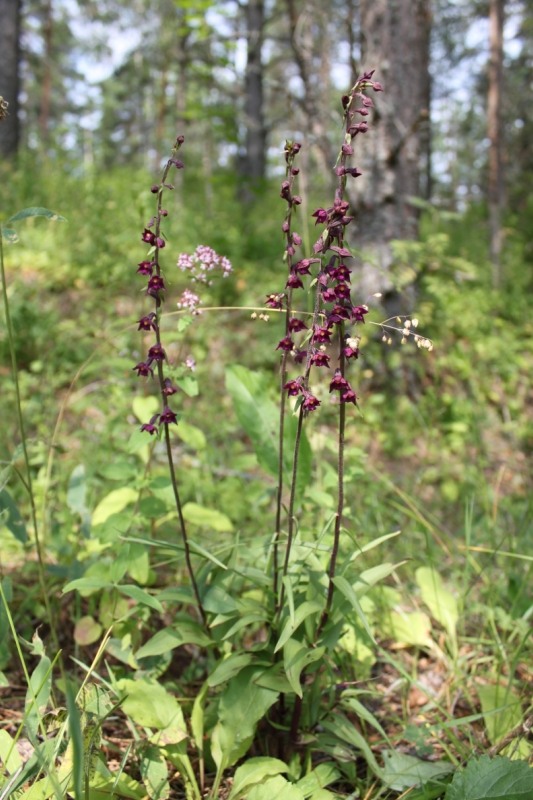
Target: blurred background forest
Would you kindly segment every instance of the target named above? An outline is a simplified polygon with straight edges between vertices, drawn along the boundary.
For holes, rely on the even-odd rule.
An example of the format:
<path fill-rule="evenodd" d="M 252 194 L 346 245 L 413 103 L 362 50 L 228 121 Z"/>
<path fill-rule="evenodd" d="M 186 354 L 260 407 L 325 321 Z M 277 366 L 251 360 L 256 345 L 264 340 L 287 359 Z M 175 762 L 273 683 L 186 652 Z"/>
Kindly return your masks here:
<path fill-rule="evenodd" d="M 89 507 L 103 493 L 105 451 L 127 463 L 126 444 L 135 417 L 130 398 L 141 390 L 130 374 L 137 343 L 131 324 L 143 307 L 143 296 L 131 287 L 134 267 L 142 256 L 140 233 L 152 207 L 149 189 L 178 132 L 185 134 L 184 160 L 168 225 L 168 269 L 178 253 L 206 243 L 231 259 L 235 275 L 212 293 L 211 306 L 262 305 L 266 293 L 283 289 L 282 201 L 278 198 L 286 137 L 302 142 L 298 191 L 303 199 L 299 228 L 308 247 L 314 240 L 312 210 L 331 203 L 335 161 L 341 141 L 341 98 L 361 71 L 372 69 L 386 91 L 376 96 L 368 135 L 356 139 L 357 163 L 364 173 L 350 188 L 356 219 L 350 231 L 359 301 L 369 303 L 373 321 L 411 312 L 435 345 L 431 354 L 381 343 L 382 329 L 366 325 L 358 381 L 363 417 L 352 424 L 352 485 L 361 489 L 351 513 L 364 528 L 412 525 L 426 533 L 434 525 L 464 530 L 483 548 L 518 550 L 531 521 L 529 461 L 532 443 L 530 382 L 533 363 L 531 308 L 533 182 L 533 5 L 530 0 L 240 0 L 157 0 L 85 0 L 0 0 L 0 93 L 9 103 L 9 115 L 0 126 L 0 195 L 3 220 L 23 206 L 47 206 L 68 218 L 67 224 L 47 226 L 38 221 L 20 230 L 21 243 L 6 251 L 18 356 L 36 470 L 44 471 L 55 417 L 60 407 L 63 427 L 54 442 L 58 474 L 52 490 L 64 497 L 71 472 L 80 461 L 89 474 Z M 198 318 L 187 343 L 176 346 L 176 359 L 195 355 L 201 396 L 188 401 L 210 421 L 213 390 L 226 417 L 215 430 L 206 431 L 210 475 L 191 472 L 187 495 L 223 509 L 238 525 L 253 517 L 256 503 L 266 502 L 259 488 L 244 499 L 236 475 L 251 470 L 246 444 L 231 436 L 236 424 L 223 388 L 223 362 L 240 362 L 275 377 L 278 329 L 229 311 Z M 0 371 L 3 389 L 2 461 L 12 460 L 17 437 L 6 339 L 0 332 Z M 181 444 L 193 470 L 199 441 L 190 438 Z M 51 531 L 65 530 L 66 509 L 55 510 Z M 324 446 L 327 413 L 316 431 L 316 446 Z M 86 359 L 91 359 L 73 389 L 70 382 Z"/>

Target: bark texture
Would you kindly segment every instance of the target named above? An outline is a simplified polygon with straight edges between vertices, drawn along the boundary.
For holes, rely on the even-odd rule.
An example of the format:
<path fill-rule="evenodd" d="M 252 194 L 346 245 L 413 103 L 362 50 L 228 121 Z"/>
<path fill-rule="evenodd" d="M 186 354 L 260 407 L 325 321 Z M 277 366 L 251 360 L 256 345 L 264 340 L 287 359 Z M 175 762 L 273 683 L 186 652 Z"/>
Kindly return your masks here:
<path fill-rule="evenodd" d="M 357 138 L 358 165 L 364 174 L 352 184 L 352 200 L 357 213 L 357 241 L 353 243 L 368 255 L 363 257 L 360 290 L 367 295 L 380 290 L 385 293 L 393 289 L 390 274 L 391 260 L 390 240 L 416 238 L 418 231 L 418 211 L 409 199 L 426 195 L 429 152 L 429 102 L 430 98 L 429 53 L 430 15 L 429 0 L 360 0 L 362 70 L 376 69 L 374 78 L 382 83 L 385 91 L 374 96 L 376 108 L 370 118 L 371 131 Z"/>
<path fill-rule="evenodd" d="M 0 122 L 0 155 L 4 157 L 11 157 L 15 155 L 18 149 L 20 136 L 19 117 L 19 103 L 20 77 L 19 73 L 20 57 L 20 0 L 0 0 L 0 94 L 9 105 L 7 117 Z"/>
<path fill-rule="evenodd" d="M 496 289 L 500 286 L 502 277 L 501 272 L 502 226 L 501 219 L 504 200 L 502 121 L 501 107 L 502 103 L 504 0 L 490 0 L 489 15 L 490 43 L 490 51 L 487 113 L 489 146 L 489 164 L 488 189 L 490 254 L 493 270 L 493 283 Z"/>

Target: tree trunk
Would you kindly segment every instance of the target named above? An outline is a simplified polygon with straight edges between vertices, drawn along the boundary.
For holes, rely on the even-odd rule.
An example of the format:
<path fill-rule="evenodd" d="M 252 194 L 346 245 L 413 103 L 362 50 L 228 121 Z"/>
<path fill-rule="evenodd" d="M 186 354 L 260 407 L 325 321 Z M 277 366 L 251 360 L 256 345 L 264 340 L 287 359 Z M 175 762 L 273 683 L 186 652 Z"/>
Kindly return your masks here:
<path fill-rule="evenodd" d="M 20 78 L 19 72 L 20 58 L 20 18 L 21 7 L 20 0 L 0 0 L 0 94 L 8 104 L 8 115 L 0 123 L 0 155 L 7 158 L 14 156 L 18 150 L 20 134 L 19 117 L 19 100 Z"/>
<path fill-rule="evenodd" d="M 53 40 L 53 17 L 52 0 L 47 0 L 43 9 L 43 14 L 42 31 L 44 48 L 43 63 L 43 72 L 40 103 L 39 118 L 38 122 L 42 146 L 46 152 L 49 136 L 50 114 L 51 104 L 52 84 Z"/>
<path fill-rule="evenodd" d="M 489 15 L 490 41 L 490 55 L 488 75 L 488 101 L 487 105 L 489 152 L 488 196 L 490 255 L 493 271 L 493 284 L 496 289 L 500 286 L 502 277 L 501 270 L 502 231 L 501 218 L 504 201 L 502 122 L 501 106 L 502 100 L 503 65 L 503 38 L 504 0 L 490 0 Z"/>
<path fill-rule="evenodd" d="M 240 171 L 246 183 L 251 185 L 265 178 L 266 160 L 266 127 L 264 117 L 263 71 L 262 54 L 264 30 L 264 0 L 248 0 L 246 7 L 247 62 L 246 64 L 244 109 L 246 132 L 245 148 L 244 155 L 240 163 Z"/>
<path fill-rule="evenodd" d="M 426 173 L 429 154 L 429 45 L 430 19 L 429 0 L 360 0 L 362 70 L 376 69 L 374 78 L 383 83 L 385 92 L 375 96 L 376 108 L 369 117 L 370 130 L 355 140 L 356 162 L 364 173 L 352 185 L 351 193 L 356 215 L 357 233 L 356 248 L 363 250 L 359 289 L 364 297 L 376 292 L 393 293 L 395 288 L 390 274 L 392 260 L 390 241 L 396 239 L 415 239 L 418 233 L 418 211 L 410 199 L 426 194 L 423 177 Z"/>

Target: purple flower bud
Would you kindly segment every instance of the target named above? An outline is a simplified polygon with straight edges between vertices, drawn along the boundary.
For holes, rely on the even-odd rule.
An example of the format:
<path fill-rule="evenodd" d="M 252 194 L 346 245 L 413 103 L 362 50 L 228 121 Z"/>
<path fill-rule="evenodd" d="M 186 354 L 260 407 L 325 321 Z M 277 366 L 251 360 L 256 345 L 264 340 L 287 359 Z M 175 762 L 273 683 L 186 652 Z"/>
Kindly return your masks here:
<path fill-rule="evenodd" d="M 302 199 L 301 196 L 297 195 L 295 195 L 292 197 L 292 201 L 293 205 L 299 205 L 302 203 Z"/>
<path fill-rule="evenodd" d="M 312 342 L 315 343 L 329 343 L 331 340 L 331 332 L 329 328 L 325 327 L 320 327 L 318 326 L 313 329 Z"/>
<path fill-rule="evenodd" d="M 172 384 L 170 378 L 164 378 L 163 389 L 162 391 L 165 396 L 170 396 L 174 394 L 178 391 L 177 387 Z"/>
<path fill-rule="evenodd" d="M 294 245 L 299 246 L 302 244 L 302 239 L 300 235 L 298 233 L 294 232 L 292 236 L 292 241 Z"/>
<path fill-rule="evenodd" d="M 141 432 L 147 432 L 151 435 L 157 434 L 158 433 L 158 429 L 156 425 L 151 421 L 151 422 L 143 424 L 140 428 Z M 155 420 L 157 419 L 159 415 L 154 415 L 156 416 L 155 417 L 151 419 Z"/>
<path fill-rule="evenodd" d="M 348 299 L 350 296 L 350 287 L 345 283 L 340 283 L 335 287 L 334 292 L 335 296 L 339 299 Z"/>
<path fill-rule="evenodd" d="M 383 91 L 383 87 L 381 83 L 377 81 L 375 81 L 372 83 L 372 87 L 375 92 L 379 92 Z"/>
<path fill-rule="evenodd" d="M 282 232 L 287 233 L 289 232 L 290 228 L 289 222 L 286 220 L 285 220 L 282 225 Z"/>
<path fill-rule="evenodd" d="M 265 303 L 266 306 L 273 309 L 282 309 L 282 301 L 285 296 L 282 292 L 277 294 L 273 294 L 267 295 Z"/>
<path fill-rule="evenodd" d="M 297 274 L 290 274 L 286 283 L 286 288 L 290 288 L 294 289 L 299 288 L 303 288 L 303 281 L 299 278 Z"/>
<path fill-rule="evenodd" d="M 344 403 L 351 402 L 356 406 L 357 396 L 354 390 L 349 386 L 346 390 L 341 393 L 340 398 L 341 402 Z"/>
<path fill-rule="evenodd" d="M 301 349 L 297 349 L 293 351 L 293 357 L 295 362 L 299 364 L 303 363 L 307 357 L 307 350 Z"/>
<path fill-rule="evenodd" d="M 159 192 L 160 188 L 161 187 L 157 184 L 152 185 L 152 186 L 150 191 L 154 194 L 156 194 Z"/>
<path fill-rule="evenodd" d="M 153 275 L 148 282 L 147 290 L 147 294 L 154 297 L 158 297 L 160 292 L 164 291 L 165 287 L 164 281 L 162 277 L 158 275 Z"/>
<path fill-rule="evenodd" d="M 357 359 L 359 355 L 359 348 L 351 346 L 347 344 L 343 349 L 343 354 L 346 359 L 350 359 L 353 358 Z"/>
<path fill-rule="evenodd" d="M 142 241 L 152 245 L 155 243 L 155 234 L 147 228 L 145 228 L 142 235 Z"/>
<path fill-rule="evenodd" d="M 316 219 L 315 225 L 324 223 L 327 221 L 328 215 L 326 210 L 322 208 L 318 208 L 311 216 L 315 217 Z"/>
<path fill-rule="evenodd" d="M 163 249 L 165 246 L 165 240 L 161 237 L 157 237 L 155 240 L 155 242 L 156 246 L 160 249 Z"/>
<path fill-rule="evenodd" d="M 336 295 L 335 290 L 332 288 L 327 288 L 323 290 L 322 294 L 322 298 L 324 302 L 333 302 L 335 301 L 337 296 Z"/>

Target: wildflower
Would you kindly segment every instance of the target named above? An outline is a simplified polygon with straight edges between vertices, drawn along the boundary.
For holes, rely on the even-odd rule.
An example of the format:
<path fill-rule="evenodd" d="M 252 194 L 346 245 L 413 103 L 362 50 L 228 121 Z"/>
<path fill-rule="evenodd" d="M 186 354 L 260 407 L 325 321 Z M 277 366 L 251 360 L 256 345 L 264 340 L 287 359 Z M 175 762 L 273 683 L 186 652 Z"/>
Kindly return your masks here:
<path fill-rule="evenodd" d="M 196 370 L 196 363 L 195 359 L 191 356 L 188 356 L 184 362 L 186 367 L 192 371 Z"/>
<path fill-rule="evenodd" d="M 282 388 L 287 391 L 290 396 L 296 396 L 303 391 L 302 385 L 301 383 L 301 379 L 295 379 L 287 382 Z"/>
<path fill-rule="evenodd" d="M 293 317 L 289 320 L 288 327 L 289 331 L 294 332 L 299 332 L 303 330 L 307 330 L 307 327 L 303 321 L 297 318 Z"/>
<path fill-rule="evenodd" d="M 137 372 L 138 377 L 146 377 L 150 376 L 153 377 L 153 370 L 150 365 L 150 362 L 140 362 L 132 369 Z"/>
<path fill-rule="evenodd" d="M 342 403 L 352 402 L 356 406 L 357 396 L 354 390 L 348 384 L 348 388 L 341 392 L 340 399 Z"/>
<path fill-rule="evenodd" d="M 147 228 L 145 228 L 142 235 L 142 241 L 147 243 L 151 245 L 154 245 L 156 240 L 155 234 Z"/>
<path fill-rule="evenodd" d="M 299 288 L 303 288 L 303 282 L 296 274 L 292 273 L 289 277 L 286 283 L 286 288 L 290 288 L 294 289 Z"/>
<path fill-rule="evenodd" d="M 156 315 L 153 311 L 138 320 L 138 330 L 143 330 L 148 331 L 153 329 L 154 331 L 157 330 Z"/>
<path fill-rule="evenodd" d="M 166 354 L 164 349 L 161 344 L 157 343 L 148 349 L 148 356 L 150 360 L 155 361 L 164 361 L 166 358 Z"/>
<path fill-rule="evenodd" d="M 162 392 L 165 396 L 170 396 L 176 393 L 178 390 L 176 386 L 172 384 L 171 378 L 165 378 L 163 383 L 163 387 Z"/>
<path fill-rule="evenodd" d="M 148 423 L 143 424 L 140 428 L 141 432 L 147 432 L 151 435 L 158 434 L 158 429 L 155 423 L 159 416 L 157 413 Z"/>
<path fill-rule="evenodd" d="M 308 391 L 304 391 L 304 399 L 302 403 L 302 407 L 306 412 L 310 412 L 316 409 L 321 403 L 317 398 Z"/>
<path fill-rule="evenodd" d="M 328 214 L 326 210 L 322 208 L 318 208 L 311 216 L 315 217 L 316 219 L 315 225 L 320 224 L 324 224 L 328 218 Z"/>
<path fill-rule="evenodd" d="M 149 275 L 150 277 L 153 273 L 153 269 L 155 265 L 155 261 L 148 261 L 147 260 L 139 262 L 138 266 L 137 273 L 144 275 Z"/>
<path fill-rule="evenodd" d="M 163 278 L 159 275 L 153 275 L 148 282 L 147 289 L 147 294 L 154 297 L 158 297 L 159 293 L 165 290 L 165 284 Z"/>
<path fill-rule="evenodd" d="M 321 351 L 317 351 L 311 356 L 310 363 L 314 366 L 318 367 L 322 366 L 329 367 L 330 357 L 327 353 Z"/>
<path fill-rule="evenodd" d="M 314 328 L 312 338 L 313 343 L 329 343 L 331 340 L 331 330 L 327 327 L 322 327 L 318 326 Z"/>
<path fill-rule="evenodd" d="M 267 298 L 264 304 L 273 309 L 282 309 L 282 301 L 285 296 L 282 292 L 277 294 L 273 294 L 267 295 Z"/>
<path fill-rule="evenodd" d="M 178 424 L 177 423 L 177 416 L 167 405 L 165 407 L 160 415 L 160 422 L 166 425 L 174 423 Z"/>
<path fill-rule="evenodd" d="M 340 369 L 337 369 L 332 380 L 331 380 L 329 389 L 330 393 L 333 391 L 345 391 L 351 388 L 348 382 L 341 373 Z"/>
<path fill-rule="evenodd" d="M 276 349 L 280 349 L 288 352 L 292 350 L 294 345 L 292 340 L 290 336 L 286 336 L 279 342 L 276 348 Z"/>
<path fill-rule="evenodd" d="M 351 317 L 352 321 L 359 322 L 364 322 L 364 317 L 368 312 L 368 307 L 364 305 L 360 306 L 353 306 L 351 310 Z"/>

